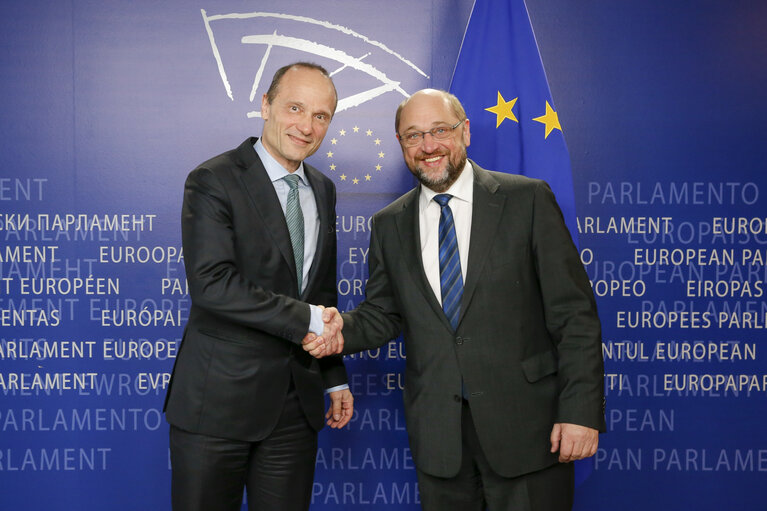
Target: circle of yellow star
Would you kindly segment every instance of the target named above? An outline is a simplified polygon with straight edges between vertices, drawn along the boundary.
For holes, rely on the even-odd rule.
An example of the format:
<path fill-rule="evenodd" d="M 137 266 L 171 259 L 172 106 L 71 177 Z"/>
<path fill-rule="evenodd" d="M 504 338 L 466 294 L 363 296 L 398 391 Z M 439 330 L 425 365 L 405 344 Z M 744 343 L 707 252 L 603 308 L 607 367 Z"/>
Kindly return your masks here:
<path fill-rule="evenodd" d="M 341 173 L 337 175 L 341 181 L 350 181 L 356 185 L 365 182 L 373 182 L 373 173 L 369 172 L 361 176 L 347 175 L 344 171 L 343 166 L 331 160 L 328 167 L 330 171 L 337 171 Z M 379 146 L 383 143 L 380 138 L 373 139 L 373 129 L 364 129 L 357 125 L 352 127 L 348 130 L 338 128 L 338 134 L 341 137 L 351 136 L 353 141 L 355 134 L 364 135 L 370 137 L 375 146 Z M 335 137 L 330 139 L 332 145 L 336 145 L 339 149 L 343 143 L 340 139 Z M 338 156 L 332 151 L 328 151 L 326 154 L 328 158 L 334 158 Z M 381 151 L 377 153 L 379 159 L 385 159 L 385 153 Z M 375 170 L 380 172 L 383 167 L 379 164 L 375 166 Z"/>
<path fill-rule="evenodd" d="M 514 114 L 512 110 L 519 97 L 506 102 L 499 90 L 497 93 L 497 105 L 490 107 L 484 109 L 487 111 L 496 114 L 496 128 L 498 128 L 505 119 L 509 119 L 515 122 L 519 122 Z"/>
<path fill-rule="evenodd" d="M 557 112 L 553 110 L 548 101 L 547 100 L 545 105 L 546 111 L 545 115 L 532 119 L 545 125 L 545 140 L 549 135 L 554 129 L 558 129 L 562 131 Z"/>

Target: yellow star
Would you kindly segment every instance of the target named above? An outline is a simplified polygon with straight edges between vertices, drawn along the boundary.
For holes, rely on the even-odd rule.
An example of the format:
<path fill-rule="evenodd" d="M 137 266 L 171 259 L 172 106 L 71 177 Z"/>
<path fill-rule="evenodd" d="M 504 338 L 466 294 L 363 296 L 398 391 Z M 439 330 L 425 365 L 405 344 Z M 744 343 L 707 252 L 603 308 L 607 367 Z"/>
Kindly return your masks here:
<path fill-rule="evenodd" d="M 358 178 L 354 178 L 352 181 L 355 185 L 359 183 L 359 179 Z"/>
<path fill-rule="evenodd" d="M 378 154 L 379 158 L 384 158 L 384 152 L 379 152 Z"/>
<path fill-rule="evenodd" d="M 331 139 L 331 143 L 332 145 L 336 145 L 337 144 L 337 140 L 338 139 L 335 138 Z"/>
<path fill-rule="evenodd" d="M 382 167 L 379 163 L 378 166 L 377 164 L 375 168 L 378 172 L 379 171 L 383 168 Z"/>
<path fill-rule="evenodd" d="M 377 138 L 378 139 L 374 139 L 376 140 L 374 141 L 376 145 L 380 145 L 381 144 L 381 140 Z"/>
<path fill-rule="evenodd" d="M 546 111 L 545 115 L 532 119 L 535 121 L 545 124 L 545 140 L 549 135 L 554 129 L 558 129 L 562 131 L 557 112 L 555 112 L 546 100 Z"/>
<path fill-rule="evenodd" d="M 341 136 L 345 136 L 346 132 L 346 130 L 342 129 L 339 132 L 339 133 Z"/>
<path fill-rule="evenodd" d="M 506 102 L 498 90 L 497 97 L 497 103 L 495 106 L 484 109 L 490 112 L 496 114 L 496 128 L 498 128 L 505 119 L 509 119 L 515 122 L 519 123 L 512 110 L 518 98 L 515 98 L 510 101 Z"/>
<path fill-rule="evenodd" d="M 335 164 L 331 164 L 330 166 L 330 170 L 333 171 L 336 169 L 336 165 Z"/>
<path fill-rule="evenodd" d="M 328 153 L 327 151 L 327 157 L 329 158 L 333 157 L 333 152 L 329 151 Z"/>
<path fill-rule="evenodd" d="M 345 181 L 347 177 L 345 174 L 342 174 L 340 177 L 342 181 Z"/>
<path fill-rule="evenodd" d="M 359 132 L 359 128 L 358 126 L 354 126 L 353 129 L 353 130 L 355 133 Z"/>
<path fill-rule="evenodd" d="M 365 176 L 366 181 L 371 181 L 371 176 L 368 174 L 366 175 Z"/>
<path fill-rule="evenodd" d="M 372 130 L 368 129 L 366 132 L 367 137 L 368 136 L 372 136 Z"/>

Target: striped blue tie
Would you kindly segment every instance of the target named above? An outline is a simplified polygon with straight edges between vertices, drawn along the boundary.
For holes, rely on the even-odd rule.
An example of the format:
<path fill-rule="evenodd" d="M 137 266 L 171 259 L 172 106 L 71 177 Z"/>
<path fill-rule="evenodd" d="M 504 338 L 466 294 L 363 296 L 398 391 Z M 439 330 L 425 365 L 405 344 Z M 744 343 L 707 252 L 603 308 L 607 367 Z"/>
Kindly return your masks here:
<path fill-rule="evenodd" d="M 439 258 L 442 307 L 454 330 L 457 328 L 463 287 L 463 282 L 459 251 L 452 212 L 448 204 L 452 196 L 448 194 L 438 194 L 433 198 L 441 206 L 441 212 L 439 224 Z"/>
<path fill-rule="evenodd" d="M 286 208 L 286 220 L 293 249 L 297 274 L 298 292 L 300 296 L 302 289 L 303 268 L 304 254 L 304 220 L 300 203 L 298 186 L 299 176 L 292 174 L 284 177 L 290 189 L 288 194 Z"/>

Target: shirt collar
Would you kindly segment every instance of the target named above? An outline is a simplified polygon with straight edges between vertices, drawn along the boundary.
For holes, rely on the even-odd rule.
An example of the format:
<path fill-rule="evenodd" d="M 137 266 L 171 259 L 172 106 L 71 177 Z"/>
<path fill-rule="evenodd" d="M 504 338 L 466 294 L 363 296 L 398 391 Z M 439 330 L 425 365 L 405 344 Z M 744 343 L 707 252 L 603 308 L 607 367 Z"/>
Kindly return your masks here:
<path fill-rule="evenodd" d="M 271 181 L 274 182 L 278 181 L 291 174 L 269 153 L 263 145 L 259 138 L 254 145 L 254 148 L 260 159 Z M 304 184 L 308 184 L 308 181 L 305 174 L 303 162 L 301 162 L 297 170 L 292 173 L 300 178 L 300 182 Z"/>

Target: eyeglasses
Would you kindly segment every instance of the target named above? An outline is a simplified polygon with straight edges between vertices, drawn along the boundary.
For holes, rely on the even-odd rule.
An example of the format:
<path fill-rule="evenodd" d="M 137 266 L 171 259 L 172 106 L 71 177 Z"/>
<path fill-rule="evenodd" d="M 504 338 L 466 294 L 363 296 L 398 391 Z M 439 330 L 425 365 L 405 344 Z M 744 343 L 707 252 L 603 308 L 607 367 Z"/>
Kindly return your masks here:
<path fill-rule="evenodd" d="M 464 119 L 451 126 L 439 126 L 427 131 L 416 131 L 418 130 L 409 131 L 402 135 L 397 134 L 401 142 L 406 146 L 411 147 L 419 145 L 422 143 L 427 133 L 431 135 L 435 140 L 444 140 L 449 138 L 452 134 L 453 130 L 463 123 L 465 119 Z"/>

